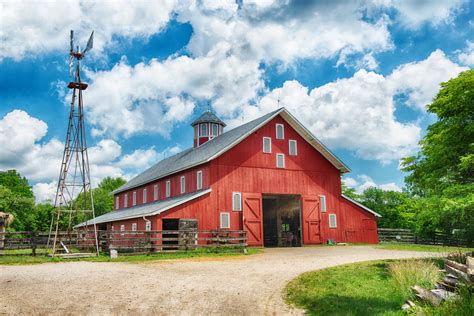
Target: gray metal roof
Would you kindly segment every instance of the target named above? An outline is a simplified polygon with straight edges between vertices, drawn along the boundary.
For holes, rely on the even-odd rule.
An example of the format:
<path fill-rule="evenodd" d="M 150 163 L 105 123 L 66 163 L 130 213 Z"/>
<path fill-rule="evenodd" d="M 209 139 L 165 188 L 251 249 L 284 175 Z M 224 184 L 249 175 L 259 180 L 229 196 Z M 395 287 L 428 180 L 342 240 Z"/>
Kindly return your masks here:
<path fill-rule="evenodd" d="M 226 124 L 223 121 L 218 118 L 215 114 L 210 111 L 205 111 L 201 116 L 191 123 L 191 126 L 193 126 L 200 123 L 217 123 L 223 125 L 225 128 Z"/>
<path fill-rule="evenodd" d="M 157 201 L 153 203 L 149 203 L 125 209 L 115 210 L 95 218 L 95 224 L 105 223 L 110 222 L 146 216 L 156 215 L 182 204 L 211 192 L 211 189 L 208 189 L 181 195 L 175 197 Z M 79 224 L 74 228 L 77 228 L 94 224 L 94 219 Z"/>
<path fill-rule="evenodd" d="M 141 173 L 113 192 L 115 194 L 137 187 L 173 174 L 207 162 L 217 157 L 237 144 L 257 129 L 279 114 L 309 142 L 314 147 L 337 168 L 343 172 L 348 172 L 349 168 L 333 154 L 314 136 L 284 108 L 280 108 L 261 117 L 226 132 L 196 148 L 190 148 L 163 160 Z"/>

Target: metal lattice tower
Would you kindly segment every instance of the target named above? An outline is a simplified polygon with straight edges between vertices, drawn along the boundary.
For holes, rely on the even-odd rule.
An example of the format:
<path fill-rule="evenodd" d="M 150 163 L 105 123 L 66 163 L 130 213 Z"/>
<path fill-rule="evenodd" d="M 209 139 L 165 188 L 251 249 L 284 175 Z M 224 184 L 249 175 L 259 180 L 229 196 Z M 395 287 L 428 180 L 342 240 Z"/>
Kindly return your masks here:
<path fill-rule="evenodd" d="M 95 218 L 94 204 L 91 185 L 91 180 L 86 139 L 86 134 L 83 103 L 83 91 L 89 86 L 81 80 L 80 63 L 87 51 L 91 49 L 93 45 L 93 31 L 85 49 L 81 52 L 78 46 L 74 51 L 73 32 L 71 30 L 70 67 L 71 81 L 67 87 L 72 90 L 72 99 L 70 105 L 70 112 L 65 144 L 55 200 L 55 213 L 53 213 L 48 241 L 48 248 L 52 237 L 52 257 L 57 253 L 60 236 L 60 223 L 68 222 L 68 227 L 67 231 L 70 236 L 72 232 L 73 221 L 81 216 L 84 221 L 85 217 Z M 99 254 L 97 230 L 95 223 L 93 223 L 94 229 L 95 251 Z M 80 204 L 76 199 L 81 194 Z M 89 206 L 91 210 L 86 210 Z"/>

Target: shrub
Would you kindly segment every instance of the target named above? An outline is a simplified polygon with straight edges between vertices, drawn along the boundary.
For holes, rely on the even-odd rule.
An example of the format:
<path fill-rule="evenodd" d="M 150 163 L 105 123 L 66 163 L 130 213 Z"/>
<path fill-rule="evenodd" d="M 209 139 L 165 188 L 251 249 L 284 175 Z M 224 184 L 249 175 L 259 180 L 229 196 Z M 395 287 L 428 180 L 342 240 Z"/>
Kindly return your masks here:
<path fill-rule="evenodd" d="M 441 274 L 437 265 L 433 261 L 423 260 L 401 260 L 390 263 L 388 267 L 390 273 L 394 279 L 401 292 L 403 293 L 405 297 L 412 297 L 413 295 L 411 290 L 411 286 L 418 285 L 427 288 L 433 287 L 440 278 Z"/>

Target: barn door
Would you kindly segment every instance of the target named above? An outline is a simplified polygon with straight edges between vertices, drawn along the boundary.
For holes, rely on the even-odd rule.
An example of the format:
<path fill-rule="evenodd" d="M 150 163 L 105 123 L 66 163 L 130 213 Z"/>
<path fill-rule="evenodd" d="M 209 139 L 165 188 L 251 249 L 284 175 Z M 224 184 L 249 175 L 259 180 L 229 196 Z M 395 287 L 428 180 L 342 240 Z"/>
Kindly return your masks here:
<path fill-rule="evenodd" d="M 243 193 L 243 227 L 247 234 L 247 243 L 252 246 L 262 246 L 263 244 L 262 211 L 262 201 L 261 194 L 249 193 Z"/>
<path fill-rule="evenodd" d="M 302 212 L 303 244 L 321 244 L 320 222 L 319 201 L 319 196 L 302 196 Z"/>

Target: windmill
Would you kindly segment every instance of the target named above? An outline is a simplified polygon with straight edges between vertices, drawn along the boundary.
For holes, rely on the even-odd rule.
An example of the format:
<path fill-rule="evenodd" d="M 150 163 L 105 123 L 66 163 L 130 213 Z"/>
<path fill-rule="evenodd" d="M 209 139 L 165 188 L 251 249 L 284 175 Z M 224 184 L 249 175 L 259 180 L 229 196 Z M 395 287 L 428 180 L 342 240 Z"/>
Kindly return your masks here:
<path fill-rule="evenodd" d="M 95 217 L 94 203 L 93 199 L 86 139 L 86 134 L 83 105 L 83 91 L 87 89 L 88 85 L 81 81 L 80 62 L 93 47 L 93 36 L 94 32 L 92 32 L 84 50 L 81 51 L 79 47 L 74 48 L 74 31 L 71 30 L 70 37 L 70 72 L 71 80 L 67 87 L 72 90 L 72 99 L 70 105 L 70 112 L 64 150 L 55 199 L 55 211 L 52 217 L 48 242 L 48 249 L 52 237 L 52 257 L 56 255 L 61 246 L 67 253 L 71 252 L 63 242 L 64 234 L 59 231 L 61 224 L 67 223 L 67 235 L 71 241 L 73 220 L 78 218 Z M 93 223 L 94 246 L 96 254 L 99 254 L 97 231 L 95 223 Z M 81 199 L 75 199 L 81 195 Z M 86 210 L 89 206 L 90 210 Z"/>

